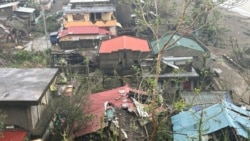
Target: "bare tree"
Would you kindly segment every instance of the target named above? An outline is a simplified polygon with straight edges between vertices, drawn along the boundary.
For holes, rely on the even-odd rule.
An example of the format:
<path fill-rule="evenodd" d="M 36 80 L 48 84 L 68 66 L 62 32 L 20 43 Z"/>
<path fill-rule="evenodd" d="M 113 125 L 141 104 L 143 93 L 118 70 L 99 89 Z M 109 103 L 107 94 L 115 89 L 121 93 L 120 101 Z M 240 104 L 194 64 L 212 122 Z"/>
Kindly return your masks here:
<path fill-rule="evenodd" d="M 158 41 L 154 46 L 160 50 L 156 58 L 156 63 L 154 69 L 154 77 L 151 89 L 152 99 L 152 104 L 153 110 L 151 111 L 152 115 L 153 129 L 149 140 L 154 141 L 157 135 L 159 125 L 158 121 L 157 116 L 154 109 L 157 106 L 156 102 L 158 93 L 157 89 L 159 76 L 161 69 L 160 70 L 162 56 L 164 51 L 175 44 L 184 36 L 188 34 L 192 34 L 198 31 L 203 32 L 209 28 L 210 21 L 209 20 L 209 16 L 216 6 L 225 1 L 222 0 L 215 2 L 211 0 L 203 0 L 205 1 L 197 0 L 126 0 L 126 3 L 130 3 L 134 10 L 133 12 L 136 14 L 137 25 L 139 33 L 146 30 L 153 36 L 150 38 L 154 38 L 157 42 L 159 38 L 167 34 L 171 37 L 164 44 L 161 49 Z M 178 39 L 172 40 L 175 34 L 179 34 L 180 36 Z"/>

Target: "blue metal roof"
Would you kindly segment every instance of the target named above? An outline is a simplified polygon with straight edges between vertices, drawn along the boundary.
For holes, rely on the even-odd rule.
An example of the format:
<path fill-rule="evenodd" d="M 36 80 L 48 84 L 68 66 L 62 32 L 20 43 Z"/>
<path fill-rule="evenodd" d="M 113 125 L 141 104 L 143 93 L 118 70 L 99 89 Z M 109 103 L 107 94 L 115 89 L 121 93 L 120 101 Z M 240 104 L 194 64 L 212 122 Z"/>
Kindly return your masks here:
<path fill-rule="evenodd" d="M 250 129 L 250 122 L 249 118 L 250 116 L 250 112 L 247 111 L 242 109 L 241 108 L 236 106 L 231 103 L 224 101 L 223 103 L 217 104 L 209 107 L 205 109 L 198 112 L 195 112 L 191 110 L 190 111 L 186 111 L 172 117 L 171 118 L 171 122 L 172 120 L 174 134 L 173 137 L 174 137 L 174 141 L 198 141 L 199 137 L 199 131 L 198 133 L 200 120 L 202 120 L 202 127 L 201 125 L 202 134 L 205 135 L 212 133 L 226 127 L 231 127 L 235 129 L 236 130 L 236 134 L 243 137 L 248 138 L 249 135 L 248 132 Z M 201 114 L 202 112 L 203 116 L 201 118 Z"/>
<path fill-rule="evenodd" d="M 166 49 L 167 50 L 172 48 L 181 46 L 184 47 L 189 48 L 200 51 L 205 52 L 205 51 L 198 43 L 191 39 L 183 37 L 178 36 L 180 35 L 174 35 L 170 40 L 171 35 L 166 35 L 168 36 L 165 36 L 157 40 L 151 42 L 151 46 L 153 50 L 154 54 L 156 54 L 163 48 L 165 43 L 169 41 L 169 44 L 171 44 L 175 42 L 176 42 L 175 44 Z M 157 44 L 158 42 L 158 46 Z"/>

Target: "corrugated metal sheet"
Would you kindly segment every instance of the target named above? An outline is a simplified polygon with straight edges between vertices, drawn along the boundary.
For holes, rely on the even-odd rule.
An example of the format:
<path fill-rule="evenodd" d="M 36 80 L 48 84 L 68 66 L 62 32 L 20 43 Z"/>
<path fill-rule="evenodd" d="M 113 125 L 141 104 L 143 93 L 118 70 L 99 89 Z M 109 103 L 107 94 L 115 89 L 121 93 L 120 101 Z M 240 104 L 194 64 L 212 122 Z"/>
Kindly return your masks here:
<path fill-rule="evenodd" d="M 122 108 L 126 103 L 126 105 L 129 109 L 134 110 L 135 108 L 133 102 L 127 95 L 130 91 L 134 91 L 136 90 L 132 89 L 127 85 L 124 85 L 126 86 L 116 88 L 114 89 L 101 92 L 89 95 L 88 99 L 89 103 L 89 105 L 84 107 L 86 108 L 84 110 L 86 114 L 88 114 L 94 116 L 94 118 L 88 124 L 83 127 L 83 129 L 77 130 L 77 131 L 74 135 L 77 137 L 87 134 L 95 132 L 102 128 L 104 128 L 102 123 L 101 122 L 105 112 L 105 103 L 109 102 L 110 103 L 115 107 L 118 108 Z M 137 93 L 140 94 L 140 93 L 141 92 Z M 141 93 L 144 94 L 144 92 Z"/>
<path fill-rule="evenodd" d="M 205 50 L 196 42 L 195 41 L 188 38 L 183 37 L 179 40 L 177 40 L 181 37 L 178 35 L 174 35 L 170 41 L 169 44 L 171 44 L 175 42 L 176 41 L 177 41 L 174 45 L 168 48 L 167 50 L 172 48 L 180 46 L 184 47 L 189 48 L 200 51 L 205 52 Z M 154 53 L 157 54 L 160 50 L 161 49 L 163 48 L 165 43 L 168 42 L 171 36 L 172 35 L 168 35 L 163 37 L 158 40 L 152 41 L 151 44 L 152 48 Z M 159 46 L 158 48 L 157 43 L 158 41 Z"/>
<path fill-rule="evenodd" d="M 213 105 L 219 103 L 224 100 L 228 102 L 232 102 L 232 98 L 229 93 L 230 92 L 224 91 L 202 91 L 201 93 L 197 94 L 192 91 L 181 91 L 180 93 L 181 99 L 182 97 L 185 101 L 187 103 L 191 105 L 193 110 L 197 110 L 197 111 L 208 107 Z"/>
<path fill-rule="evenodd" d="M 74 9 L 69 9 L 65 8 L 64 11 L 64 13 L 68 14 L 72 13 L 70 14 L 83 13 L 95 13 L 110 12 L 114 12 L 116 10 L 114 6 L 96 6 L 92 7 L 86 7 Z"/>
<path fill-rule="evenodd" d="M 18 2 L 9 2 L 11 3 L 2 4 L 1 3 L 0 8 L 4 8 L 14 6 L 16 6 L 20 3 Z"/>
<path fill-rule="evenodd" d="M 126 36 L 121 36 L 108 40 L 102 41 L 100 46 L 99 53 L 110 53 L 115 51 L 124 50 L 128 50 L 144 52 L 149 52 L 151 51 L 147 40 L 142 39 L 134 37 Z"/>
<path fill-rule="evenodd" d="M 173 125 L 174 137 L 174 141 L 198 141 L 199 133 L 198 129 L 201 128 L 203 136 L 204 135 L 209 134 L 224 128 L 227 127 L 232 127 L 236 130 L 236 134 L 243 137 L 248 138 L 250 127 L 250 122 L 249 118 L 250 116 L 250 112 L 247 111 L 242 109 L 241 108 L 236 106 L 231 103 L 223 101 L 225 102 L 218 104 L 209 107 L 203 110 L 198 112 L 191 111 L 186 111 L 179 114 L 171 117 L 171 120 Z M 199 123 L 202 119 L 203 124 L 199 128 Z M 201 111 L 203 115 L 201 118 L 201 113 Z"/>
<path fill-rule="evenodd" d="M 32 13 L 36 10 L 34 8 L 20 7 L 14 11 L 17 12 L 21 12 L 28 13 Z"/>

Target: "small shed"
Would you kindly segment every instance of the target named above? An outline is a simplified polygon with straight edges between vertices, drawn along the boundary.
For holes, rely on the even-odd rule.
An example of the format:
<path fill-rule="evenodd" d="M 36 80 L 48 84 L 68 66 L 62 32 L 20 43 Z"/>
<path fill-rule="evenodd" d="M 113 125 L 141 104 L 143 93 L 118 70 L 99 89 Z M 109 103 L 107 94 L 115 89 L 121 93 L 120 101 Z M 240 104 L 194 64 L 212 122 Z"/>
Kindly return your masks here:
<path fill-rule="evenodd" d="M 42 137 L 46 136 L 46 129 L 48 128 L 49 122 L 51 119 L 50 115 L 46 111 L 47 106 L 52 98 L 49 87 L 55 80 L 58 70 L 54 68 L 31 68 L 27 69 L 23 68 L 24 69 L 18 68 L 0 68 L 0 109 L 8 116 L 5 120 L 5 125 L 16 126 L 20 128 L 24 129 L 29 132 L 32 136 L 38 137 Z"/>
<path fill-rule="evenodd" d="M 35 9 L 33 8 L 24 7 L 21 7 L 17 8 L 14 12 L 16 16 L 24 20 L 25 20 L 27 25 L 31 26 L 35 19 L 35 12 L 34 14 Z"/>
<path fill-rule="evenodd" d="M 15 11 L 18 7 L 19 2 L 9 2 L 11 3 L 1 4 L 0 5 L 0 20 L 5 20 L 9 17 L 12 17 L 13 15 L 13 11 Z"/>

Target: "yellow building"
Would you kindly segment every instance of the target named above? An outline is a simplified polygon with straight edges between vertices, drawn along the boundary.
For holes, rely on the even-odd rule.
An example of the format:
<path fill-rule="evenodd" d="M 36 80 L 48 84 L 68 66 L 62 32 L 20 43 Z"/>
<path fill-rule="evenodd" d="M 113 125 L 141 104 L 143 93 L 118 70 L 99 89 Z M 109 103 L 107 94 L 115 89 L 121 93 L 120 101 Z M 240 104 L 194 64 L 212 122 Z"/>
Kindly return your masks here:
<path fill-rule="evenodd" d="M 111 36 L 115 36 L 117 35 L 116 26 L 119 25 L 114 15 L 115 9 L 116 11 L 114 4 L 108 0 L 70 0 L 70 4 L 68 7 L 64 8 L 64 15 L 63 22 L 64 28 L 66 28 L 74 26 L 95 26 L 107 29 L 110 33 Z"/>

